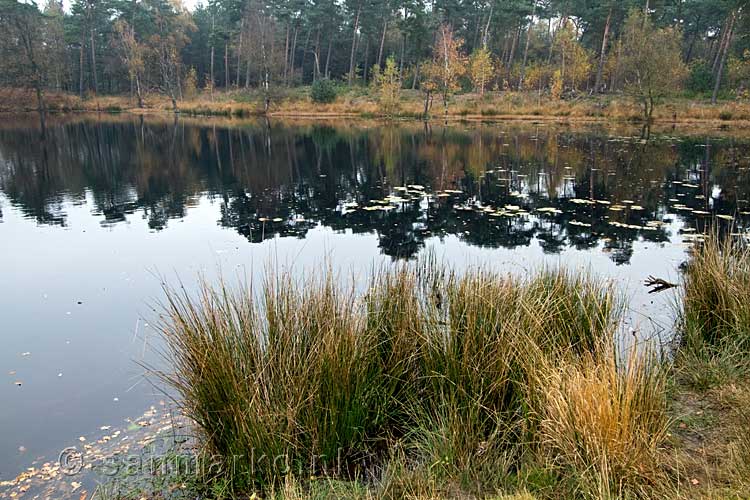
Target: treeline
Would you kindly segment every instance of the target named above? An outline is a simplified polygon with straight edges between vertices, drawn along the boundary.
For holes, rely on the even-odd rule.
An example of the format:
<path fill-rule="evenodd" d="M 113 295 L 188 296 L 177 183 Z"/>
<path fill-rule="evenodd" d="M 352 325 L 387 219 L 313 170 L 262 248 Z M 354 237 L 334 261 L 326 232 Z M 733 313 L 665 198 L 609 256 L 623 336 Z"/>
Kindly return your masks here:
<path fill-rule="evenodd" d="M 174 103 L 202 91 L 212 94 L 215 89 L 263 89 L 267 104 L 273 89 L 311 84 L 323 80 L 337 80 L 348 86 L 378 82 L 391 97 L 400 88 L 423 89 L 427 95 L 426 109 L 435 93 L 446 101 L 451 92 L 474 91 L 532 90 L 558 97 L 593 92 L 632 91 L 643 100 L 645 114 L 658 96 L 684 87 L 695 93 L 747 95 L 750 78 L 750 42 L 746 0 L 405 0 L 210 0 L 190 11 L 177 0 L 74 0 L 67 11 L 58 0 L 47 0 L 46 5 L 0 0 L 0 86 L 35 88 L 42 109 L 45 89 L 81 94 L 130 94 L 141 104 L 147 91 L 166 94 Z"/>

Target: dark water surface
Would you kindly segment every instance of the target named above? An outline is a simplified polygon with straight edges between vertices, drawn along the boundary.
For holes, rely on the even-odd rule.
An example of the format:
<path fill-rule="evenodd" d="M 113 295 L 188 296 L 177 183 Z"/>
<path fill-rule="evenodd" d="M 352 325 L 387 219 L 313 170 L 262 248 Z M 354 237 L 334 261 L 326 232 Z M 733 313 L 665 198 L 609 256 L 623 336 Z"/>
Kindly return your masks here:
<path fill-rule="evenodd" d="M 640 283 L 650 274 L 676 281 L 687 250 L 715 214 L 724 231 L 743 233 L 750 220 L 750 140 L 718 131 L 671 131 L 646 144 L 626 132 L 544 125 L 479 124 L 425 127 L 421 124 L 242 122 L 172 119 L 168 117 L 76 117 L 52 121 L 44 141 L 30 117 L 5 117 L 0 117 L 0 480 L 12 478 L 40 456 L 55 458 L 59 450 L 97 432 L 100 426 L 121 424 L 125 417 L 138 415 L 164 397 L 145 379 L 139 362 L 152 362 L 155 337 L 152 306 L 161 296 L 159 276 L 193 285 L 197 274 L 259 277 L 268 263 L 293 267 L 299 274 L 317 270 L 326 262 L 339 273 L 365 277 L 374 265 L 416 257 L 428 251 L 456 267 L 480 264 L 512 273 L 559 263 L 616 279 L 631 300 L 630 328 L 639 336 L 659 335 L 671 329 L 670 295 L 648 296 Z"/>

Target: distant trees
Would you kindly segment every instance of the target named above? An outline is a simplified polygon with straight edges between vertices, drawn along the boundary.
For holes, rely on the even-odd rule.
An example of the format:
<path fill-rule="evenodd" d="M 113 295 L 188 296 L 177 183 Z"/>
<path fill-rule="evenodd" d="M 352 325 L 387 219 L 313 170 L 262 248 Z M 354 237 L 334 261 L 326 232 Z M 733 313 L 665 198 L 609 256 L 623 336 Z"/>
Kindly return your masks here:
<path fill-rule="evenodd" d="M 45 42 L 45 19 L 34 3 L 20 3 L 15 0 L 0 0 L 0 55 L 2 59 L 3 69 L 11 80 L 30 83 L 36 94 L 38 110 L 43 117 L 45 110 L 45 90 L 52 60 L 49 46 Z"/>
<path fill-rule="evenodd" d="M 381 107 L 386 114 L 393 114 L 398 108 L 400 97 L 402 84 L 400 74 L 394 56 L 390 56 L 386 59 L 385 68 L 382 72 L 376 64 L 375 75 L 375 85 Z"/>
<path fill-rule="evenodd" d="M 485 89 L 494 74 L 494 66 L 490 52 L 486 48 L 482 47 L 474 51 L 471 56 L 469 63 L 469 72 L 475 89 L 480 95 L 484 95 Z"/>
<path fill-rule="evenodd" d="M 480 95 L 492 90 L 528 90 L 563 98 L 585 92 L 625 92 L 640 100 L 651 88 L 655 103 L 663 92 L 679 91 L 684 63 L 695 69 L 689 82 L 692 90 L 717 99 L 723 95 L 742 96 L 749 85 L 744 74 L 749 49 L 747 0 L 684 0 L 677 2 L 650 1 L 646 12 L 644 0 L 484 0 L 471 2 L 410 0 L 207 0 L 188 13 L 177 0 L 72 0 L 66 12 L 56 0 L 40 5 L 12 0 L 0 0 L 0 86 L 39 87 L 40 96 L 51 89 L 72 92 L 86 98 L 93 94 L 131 92 L 141 105 L 149 92 L 160 92 L 177 102 L 189 89 L 213 94 L 215 89 L 261 89 L 267 105 L 273 90 L 329 79 L 352 86 L 367 85 L 386 73 L 389 57 L 403 87 L 423 91 L 426 111 L 437 94 L 446 108 L 453 93 L 472 90 Z M 666 68 L 665 74 L 650 76 L 652 68 Z M 637 61 L 649 63 L 639 74 Z M 682 64 L 662 66 L 666 61 Z"/>
<path fill-rule="evenodd" d="M 622 36 L 623 50 L 621 63 L 626 92 L 634 96 L 643 106 L 644 120 L 647 125 L 652 121 L 654 108 L 659 99 L 674 92 L 687 75 L 687 69 L 682 58 L 680 42 L 680 32 L 672 27 L 656 28 L 651 19 L 638 9 L 633 9 L 626 20 Z"/>
<path fill-rule="evenodd" d="M 122 59 L 126 67 L 137 97 L 139 107 L 143 107 L 143 100 L 141 84 L 145 67 L 144 58 L 144 48 L 136 38 L 134 30 L 125 20 L 119 19 L 114 24 L 114 36 L 113 45 L 117 48 Z"/>
<path fill-rule="evenodd" d="M 445 114 L 448 114 L 449 99 L 460 87 L 460 78 L 466 73 L 466 59 L 462 52 L 463 40 L 455 36 L 452 26 L 443 23 L 438 29 L 432 51 L 433 59 L 426 65 L 425 76 L 428 85 L 441 95 Z"/>

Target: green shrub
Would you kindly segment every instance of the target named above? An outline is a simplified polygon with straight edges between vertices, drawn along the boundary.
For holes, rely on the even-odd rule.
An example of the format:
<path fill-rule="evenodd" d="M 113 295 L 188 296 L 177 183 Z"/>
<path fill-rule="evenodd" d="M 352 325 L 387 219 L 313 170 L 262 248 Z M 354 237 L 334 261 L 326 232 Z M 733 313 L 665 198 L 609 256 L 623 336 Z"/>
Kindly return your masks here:
<path fill-rule="evenodd" d="M 707 93 L 713 91 L 714 81 L 713 73 L 710 66 L 704 60 L 699 60 L 690 65 L 688 78 L 686 84 L 688 90 L 697 93 Z"/>
<path fill-rule="evenodd" d="M 331 103 L 336 99 L 337 93 L 337 86 L 332 80 L 323 78 L 325 79 L 319 79 L 314 82 L 311 89 L 311 97 L 313 102 L 318 103 Z"/>

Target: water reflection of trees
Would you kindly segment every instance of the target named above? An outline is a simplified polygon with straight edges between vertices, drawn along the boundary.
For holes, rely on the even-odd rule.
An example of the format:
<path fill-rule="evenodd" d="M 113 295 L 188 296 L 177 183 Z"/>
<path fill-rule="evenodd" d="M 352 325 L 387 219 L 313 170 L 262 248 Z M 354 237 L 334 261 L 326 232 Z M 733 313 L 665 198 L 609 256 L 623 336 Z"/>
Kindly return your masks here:
<path fill-rule="evenodd" d="M 170 121 L 153 121 L 137 117 L 122 120 L 81 120 L 49 127 L 45 142 L 30 128 L 0 129 L 0 186 L 10 202 L 26 216 L 44 224 L 66 225 L 66 206 L 89 202 L 102 224 L 117 224 L 132 214 L 140 214 L 154 231 L 163 229 L 171 219 L 181 218 L 204 195 L 220 200 L 220 225 L 235 229 L 253 243 L 278 235 L 302 238 L 319 223 L 339 231 L 377 234 L 383 252 L 394 257 L 413 257 L 431 237 L 456 236 L 468 244 L 491 248 L 529 246 L 535 239 L 545 252 L 556 253 L 567 247 L 588 249 L 600 246 L 618 263 L 629 261 L 635 241 L 665 242 L 669 236 L 659 221 L 675 211 L 692 226 L 701 227 L 709 213 L 735 214 L 747 210 L 750 186 L 748 144 L 731 138 L 723 140 L 661 138 L 647 144 L 635 139 L 541 127 L 505 128 L 491 126 L 432 128 L 420 125 L 337 127 L 317 124 L 289 125 L 259 121 L 228 126 Z M 382 200 L 404 185 L 424 185 L 427 192 L 460 191 L 431 196 L 414 189 L 390 210 L 363 210 L 369 206 L 388 205 Z M 521 213 L 499 214 L 507 206 L 518 206 Z"/>

